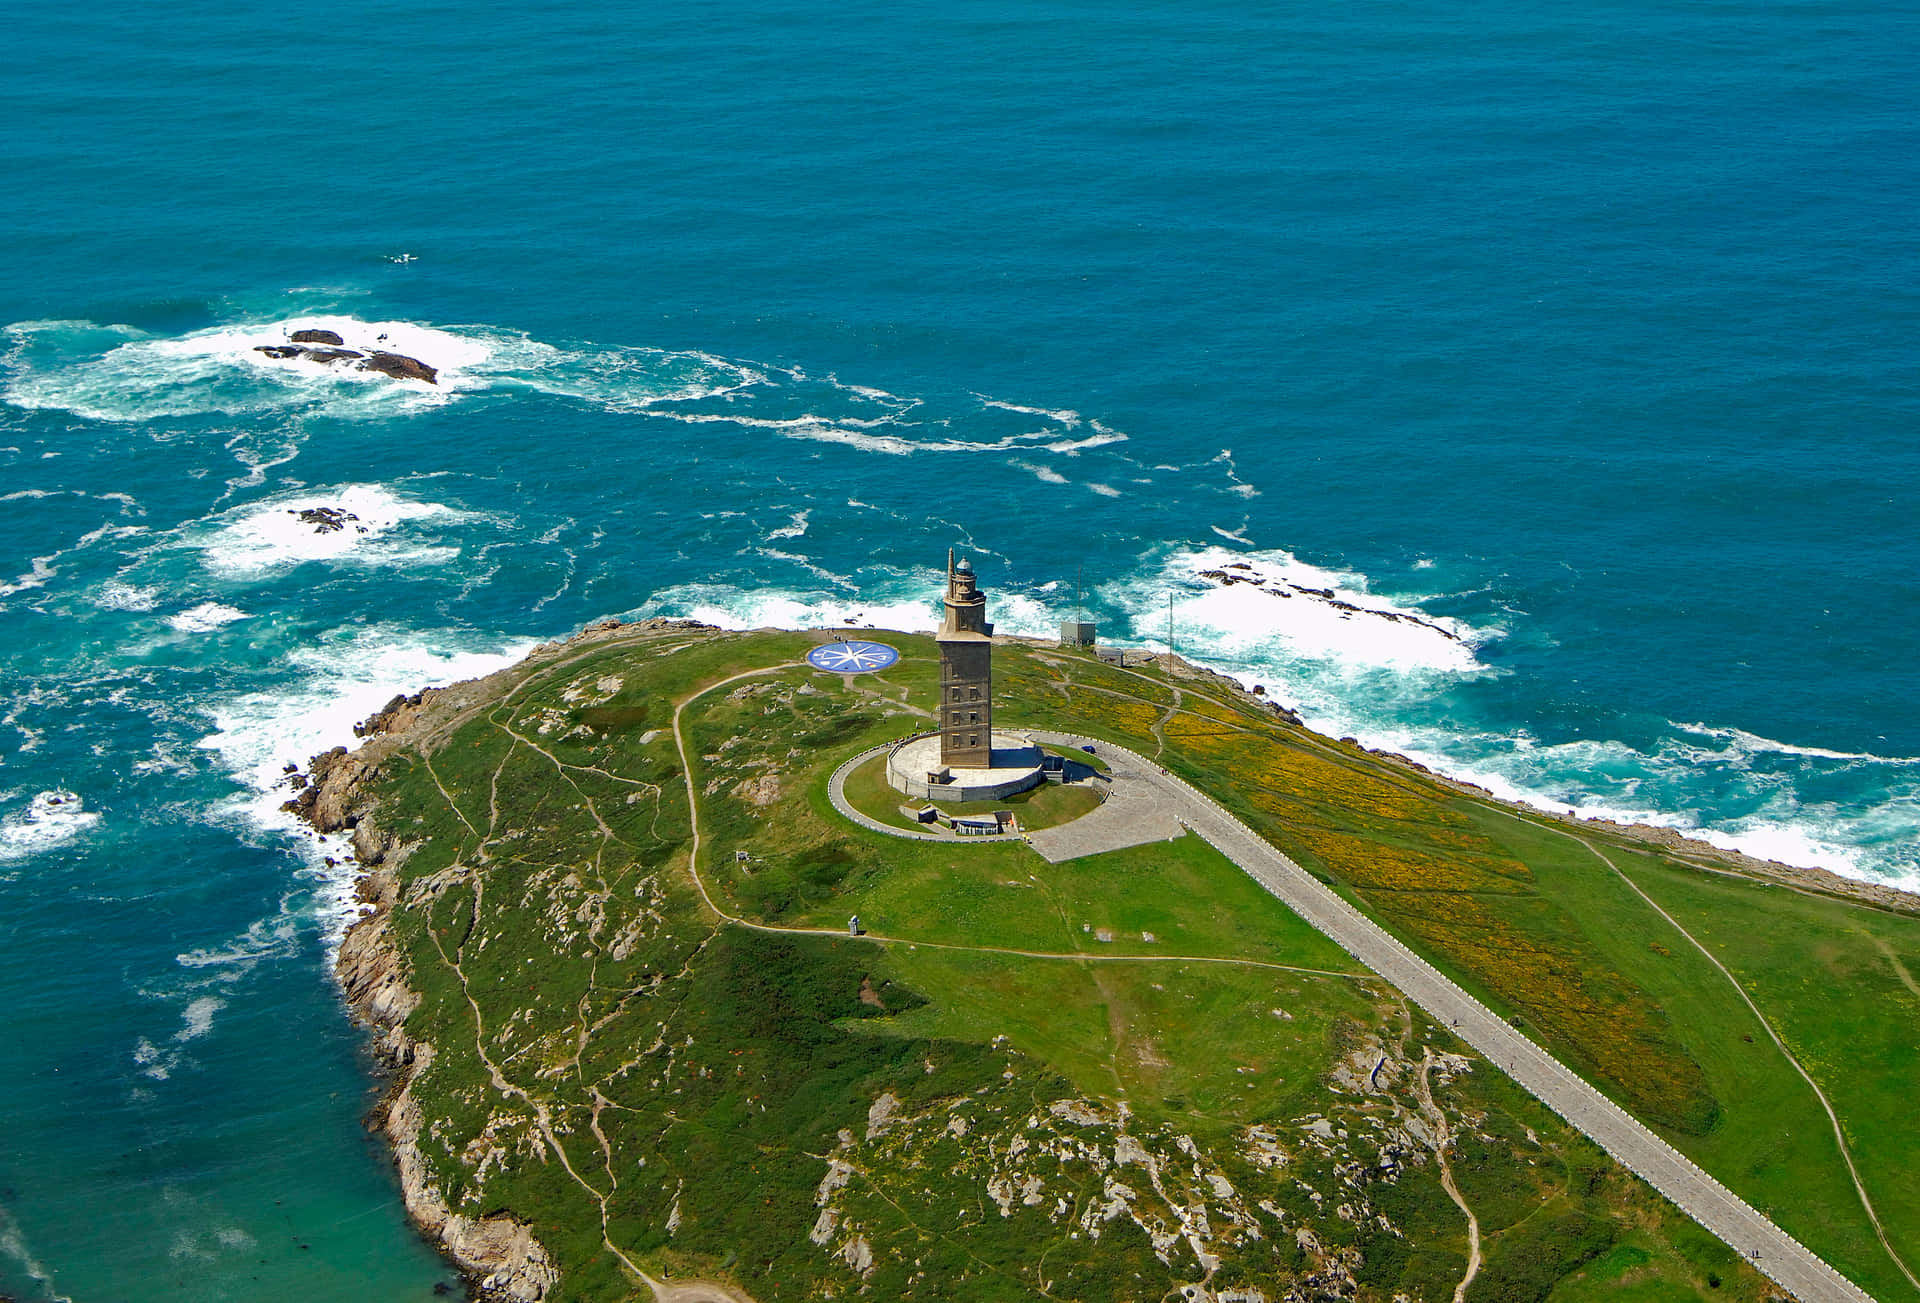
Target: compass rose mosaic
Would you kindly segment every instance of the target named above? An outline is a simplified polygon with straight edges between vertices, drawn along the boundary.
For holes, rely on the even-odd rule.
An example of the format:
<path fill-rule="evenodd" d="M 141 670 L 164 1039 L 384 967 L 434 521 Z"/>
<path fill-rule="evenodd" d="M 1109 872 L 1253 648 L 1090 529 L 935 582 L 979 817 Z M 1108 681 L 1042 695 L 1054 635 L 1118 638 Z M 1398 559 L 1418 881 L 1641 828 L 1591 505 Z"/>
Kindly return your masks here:
<path fill-rule="evenodd" d="M 820 646 L 809 652 L 806 658 L 809 664 L 818 669 L 838 673 L 863 673 L 881 670 L 896 664 L 900 655 L 892 646 L 870 641 L 845 641 Z"/>

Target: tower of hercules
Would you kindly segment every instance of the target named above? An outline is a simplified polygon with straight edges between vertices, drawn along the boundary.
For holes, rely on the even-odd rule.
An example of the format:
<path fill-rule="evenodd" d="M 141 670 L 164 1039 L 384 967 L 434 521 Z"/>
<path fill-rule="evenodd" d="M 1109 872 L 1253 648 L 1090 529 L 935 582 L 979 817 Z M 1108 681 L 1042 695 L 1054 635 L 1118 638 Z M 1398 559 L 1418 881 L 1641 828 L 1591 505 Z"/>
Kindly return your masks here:
<path fill-rule="evenodd" d="M 940 761 L 943 766 L 984 769 L 992 766 L 991 671 L 992 625 L 985 620 L 986 604 L 970 563 L 963 558 L 956 563 L 950 550 L 943 622 L 936 636 L 940 652 Z"/>

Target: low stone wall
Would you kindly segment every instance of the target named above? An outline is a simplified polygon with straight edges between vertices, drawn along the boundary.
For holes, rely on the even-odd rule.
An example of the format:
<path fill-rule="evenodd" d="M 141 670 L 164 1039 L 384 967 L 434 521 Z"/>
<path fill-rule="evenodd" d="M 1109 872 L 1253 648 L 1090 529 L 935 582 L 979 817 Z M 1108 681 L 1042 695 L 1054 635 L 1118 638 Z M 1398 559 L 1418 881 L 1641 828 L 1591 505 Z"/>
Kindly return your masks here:
<path fill-rule="evenodd" d="M 944 802 L 997 801 L 1040 785 L 1045 779 L 1038 748 L 1029 738 L 995 732 L 995 740 L 1016 739 L 1024 745 L 1014 748 L 995 748 L 996 759 L 1010 752 L 1020 755 L 1023 763 L 987 769 L 955 769 L 953 782 L 939 785 L 928 781 L 927 772 L 937 766 L 937 733 L 920 734 L 895 744 L 887 755 L 887 778 L 890 785 L 910 798 Z M 1024 763 L 1030 753 L 1031 763 Z"/>

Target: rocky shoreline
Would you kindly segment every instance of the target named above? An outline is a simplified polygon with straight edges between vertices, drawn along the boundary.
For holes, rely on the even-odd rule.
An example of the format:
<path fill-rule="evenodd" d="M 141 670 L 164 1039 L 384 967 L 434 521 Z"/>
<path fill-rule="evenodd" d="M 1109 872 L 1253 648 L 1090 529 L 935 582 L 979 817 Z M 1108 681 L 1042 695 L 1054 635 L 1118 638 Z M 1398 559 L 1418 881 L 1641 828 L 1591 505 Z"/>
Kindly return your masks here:
<path fill-rule="evenodd" d="M 335 973 L 351 1011 L 371 1031 L 371 1049 L 392 1083 L 368 1119 L 386 1135 L 392 1150 L 409 1219 L 461 1272 L 474 1299 L 538 1303 L 558 1280 L 558 1270 L 530 1227 L 505 1213 L 474 1219 L 452 1211 L 431 1179 L 417 1141 L 424 1121 L 411 1087 L 434 1059 L 434 1045 L 408 1035 L 404 1024 L 420 1000 L 409 984 L 403 956 L 391 937 L 390 918 L 400 896 L 400 868 L 413 847 L 376 824 L 377 802 L 367 789 L 384 760 L 401 747 L 425 741 L 473 706 L 489 700 L 530 663 L 577 645 L 638 632 L 712 628 L 693 621 L 655 619 L 626 624 L 616 620 L 600 621 L 568 639 L 540 645 L 521 664 L 493 676 L 396 697 L 353 730 L 362 743 L 354 752 L 341 745 L 312 758 L 307 770 L 289 775 L 288 786 L 297 794 L 282 806 L 325 836 L 346 836 L 361 874 L 355 893 L 367 911 L 347 930 L 335 962 Z"/>

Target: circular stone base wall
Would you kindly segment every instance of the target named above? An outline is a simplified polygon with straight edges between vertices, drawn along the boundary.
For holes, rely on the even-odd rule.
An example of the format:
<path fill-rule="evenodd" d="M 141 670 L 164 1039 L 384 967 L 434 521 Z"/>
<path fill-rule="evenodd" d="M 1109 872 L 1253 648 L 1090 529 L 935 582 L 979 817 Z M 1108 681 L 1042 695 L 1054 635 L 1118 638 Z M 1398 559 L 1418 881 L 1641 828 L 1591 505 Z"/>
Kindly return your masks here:
<path fill-rule="evenodd" d="M 887 764 L 888 783 L 909 797 L 952 802 L 997 800 L 1036 787 L 1045 781 L 1040 748 L 1026 736 L 996 731 L 992 733 L 991 768 L 950 768 L 951 783 L 929 782 L 929 775 L 942 769 L 940 761 L 940 735 L 933 734 L 911 739 L 889 754 Z"/>

